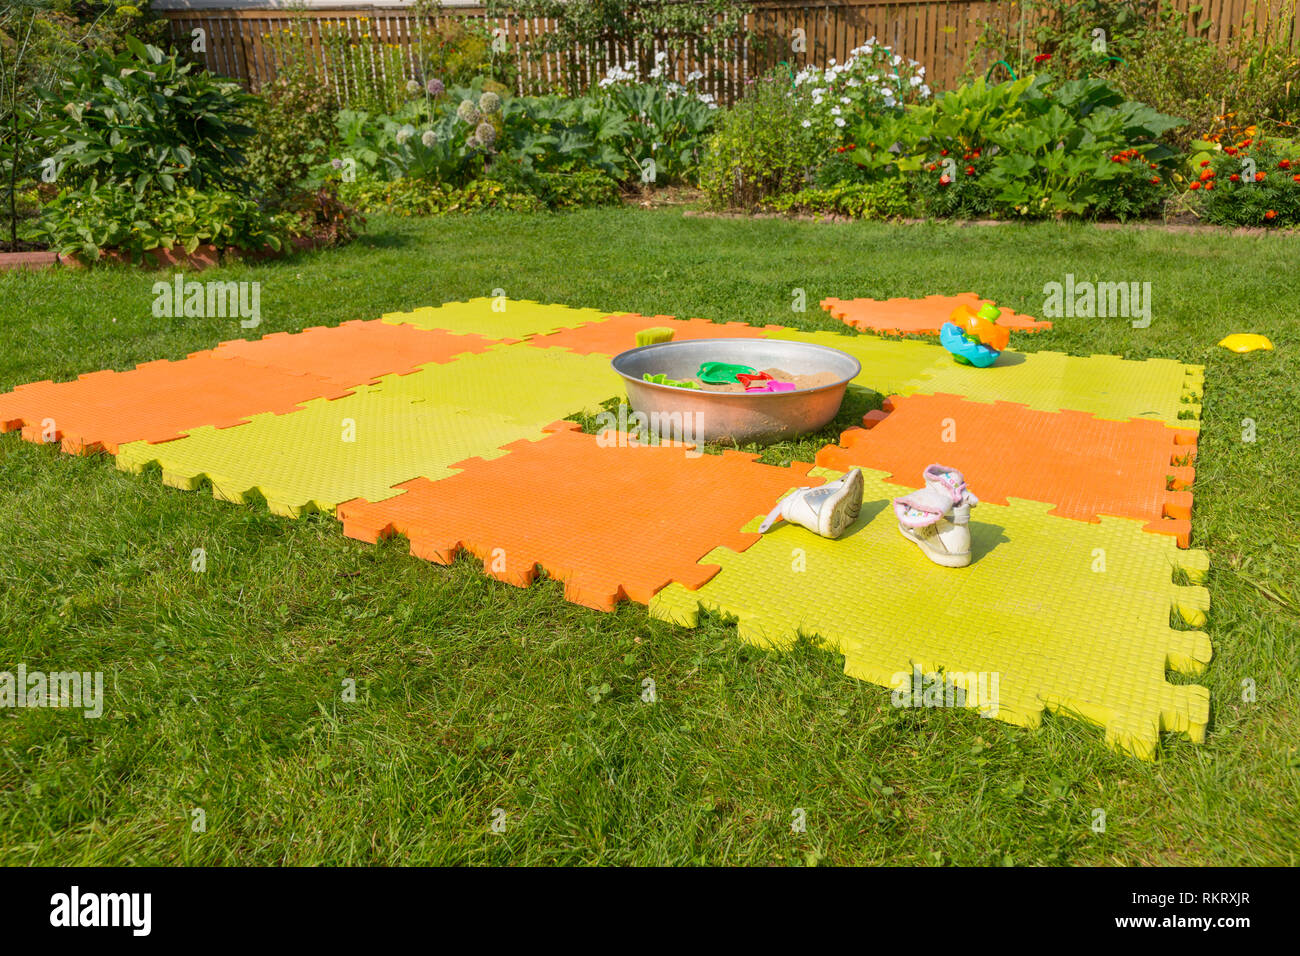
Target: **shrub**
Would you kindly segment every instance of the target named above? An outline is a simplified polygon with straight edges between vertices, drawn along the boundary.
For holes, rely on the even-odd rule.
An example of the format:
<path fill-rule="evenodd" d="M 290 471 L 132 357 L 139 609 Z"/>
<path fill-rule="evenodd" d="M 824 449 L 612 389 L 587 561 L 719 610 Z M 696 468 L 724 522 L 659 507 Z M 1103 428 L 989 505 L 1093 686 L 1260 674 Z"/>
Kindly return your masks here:
<path fill-rule="evenodd" d="M 179 246 L 192 253 L 201 244 L 252 250 L 280 250 L 289 237 L 304 231 L 294 216 L 286 214 L 267 214 L 252 201 L 227 191 L 202 192 L 184 185 L 169 193 L 155 192 L 142 197 L 125 185 L 88 185 L 63 191 L 42 209 L 42 234 L 51 247 L 66 254 L 77 253 L 94 259 L 103 248 L 128 252 L 138 261 L 145 250 Z"/>
<path fill-rule="evenodd" d="M 47 178 L 54 168 L 43 165 L 50 154 L 43 144 L 51 129 L 50 121 L 53 105 L 45 92 L 70 71 L 86 50 L 119 50 L 127 33 L 150 37 L 165 29 L 165 23 L 120 0 L 8 0 L 0 6 L 0 185 L 9 245 L 30 242 L 30 218 L 20 207 L 26 179 Z"/>
<path fill-rule="evenodd" d="M 308 235 L 319 242 L 333 246 L 345 244 L 355 239 L 359 228 L 365 226 L 365 217 L 356 209 L 343 202 L 339 195 L 337 182 L 327 181 L 315 190 L 303 190 L 287 198 L 283 208 L 297 218 L 296 233 Z"/>
<path fill-rule="evenodd" d="M 1148 103 L 1156 108 L 1188 117 L 1190 126 L 1173 136 L 1179 146 L 1187 147 L 1195 131 L 1216 132 L 1234 113 L 1240 123 L 1293 124 L 1300 116 L 1300 64 L 1286 39 L 1277 40 L 1240 33 L 1232 47 L 1224 50 L 1206 38 L 1187 34 L 1185 14 L 1164 10 L 1156 27 L 1143 34 L 1139 48 L 1113 76 L 1114 83 L 1127 97 Z"/>
<path fill-rule="evenodd" d="M 987 60 L 1008 60 L 1019 75 L 1045 63 L 1059 76 L 1069 79 L 1101 74 L 1114 69 L 1121 60 L 1131 60 L 1151 28 L 1157 9 L 1156 0 L 1014 0 L 1007 15 L 987 18 L 971 57 L 971 63 Z"/>
<path fill-rule="evenodd" d="M 471 18 L 444 18 L 426 24 L 417 37 L 416 48 L 421 59 L 422 75 L 427 78 L 437 78 L 447 86 L 468 84 L 478 77 L 488 77 L 508 87 L 513 87 L 518 77 L 517 63 L 514 55 L 507 52 L 494 52 L 492 48 L 492 36 L 486 24 Z"/>
<path fill-rule="evenodd" d="M 300 67 L 283 71 L 263 90 L 250 111 L 250 123 L 258 132 L 245 149 L 246 166 L 249 178 L 260 191 L 274 200 L 280 200 L 309 175 L 312 169 L 328 158 L 338 138 L 336 123 L 337 108 L 332 92 L 320 83 L 310 70 Z"/>
<path fill-rule="evenodd" d="M 1300 144 L 1293 141 L 1247 139 L 1232 146 L 1227 146 L 1201 162 L 1210 164 L 1201 168 L 1189 191 L 1199 194 L 1200 211 L 1207 222 L 1225 225 L 1254 226 L 1300 225 Z"/>
<path fill-rule="evenodd" d="M 129 52 L 114 55 L 98 53 L 91 56 L 60 84 L 56 97 L 61 113 L 51 139 L 54 160 L 78 180 L 130 185 L 137 197 L 154 188 L 169 192 L 183 186 L 202 188 L 240 185 L 243 158 L 240 146 L 254 131 L 238 120 L 250 100 L 234 83 L 219 80 L 150 45 L 128 36 Z"/>
<path fill-rule="evenodd" d="M 717 131 L 709 140 L 700 172 L 700 184 L 712 205 L 718 207 L 753 208 L 766 198 L 801 189 L 815 159 L 816 144 L 801 123 L 806 117 L 799 101 L 787 85 L 769 75 L 756 81 L 744 97 L 722 117 Z"/>

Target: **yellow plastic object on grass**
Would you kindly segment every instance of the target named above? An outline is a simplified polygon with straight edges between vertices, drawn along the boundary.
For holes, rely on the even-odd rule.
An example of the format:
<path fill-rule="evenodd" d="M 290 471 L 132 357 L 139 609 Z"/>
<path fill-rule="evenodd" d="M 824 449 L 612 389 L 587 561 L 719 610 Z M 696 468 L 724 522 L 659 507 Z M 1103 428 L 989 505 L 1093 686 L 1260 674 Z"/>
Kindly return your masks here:
<path fill-rule="evenodd" d="M 1262 335 L 1251 333 L 1233 333 L 1226 337 L 1217 344 L 1237 353 L 1244 353 L 1257 350 L 1272 350 L 1273 346 L 1270 340 Z"/>

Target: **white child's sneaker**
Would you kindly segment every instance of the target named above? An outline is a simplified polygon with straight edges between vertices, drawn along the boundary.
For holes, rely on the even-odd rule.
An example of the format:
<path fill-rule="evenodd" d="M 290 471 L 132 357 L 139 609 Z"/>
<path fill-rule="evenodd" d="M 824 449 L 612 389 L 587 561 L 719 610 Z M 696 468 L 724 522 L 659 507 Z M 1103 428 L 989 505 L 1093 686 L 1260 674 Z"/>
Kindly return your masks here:
<path fill-rule="evenodd" d="M 939 465 L 931 465 L 923 472 L 926 488 L 893 500 L 901 534 L 918 545 L 930 560 L 942 566 L 955 568 L 969 566 L 971 559 L 971 542 L 969 528 L 970 509 L 979 501 L 966 487 L 964 478 L 958 470 Z"/>
<path fill-rule="evenodd" d="M 801 487 L 783 498 L 766 517 L 757 530 L 761 533 L 768 531 L 778 519 L 802 526 L 824 537 L 837 538 L 856 520 L 861 510 L 864 487 L 861 471 L 855 468 L 837 480 L 816 488 Z"/>

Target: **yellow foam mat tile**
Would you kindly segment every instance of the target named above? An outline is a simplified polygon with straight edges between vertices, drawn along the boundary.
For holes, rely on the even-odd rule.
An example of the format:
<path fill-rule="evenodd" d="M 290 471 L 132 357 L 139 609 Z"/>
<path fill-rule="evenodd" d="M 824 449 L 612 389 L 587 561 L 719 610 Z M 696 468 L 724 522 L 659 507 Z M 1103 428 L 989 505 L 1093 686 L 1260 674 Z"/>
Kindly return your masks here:
<path fill-rule="evenodd" d="M 458 409 L 540 426 L 579 412 L 596 412 L 604 400 L 624 394 L 623 381 L 612 371 L 608 356 L 597 354 L 583 355 L 563 350 L 544 350 L 522 344 L 495 346 L 479 353 L 465 353 L 448 363 L 426 365 L 412 374 L 383 376 L 374 386 L 378 391 L 395 398 Z"/>
<path fill-rule="evenodd" d="M 983 402 L 1011 401 L 1042 411 L 1074 410 L 1088 412 L 1101 419 L 1126 420 L 1133 418 L 1155 420 L 1176 428 L 1199 429 L 1205 367 L 1188 365 L 1169 359 L 1128 360 L 1112 355 L 1072 356 L 1050 351 L 1019 353 L 1007 351 L 994 365 L 984 369 L 950 363 L 926 371 L 909 383 L 907 393 L 957 393 L 967 400 Z"/>
<path fill-rule="evenodd" d="M 914 668 L 926 675 L 941 671 L 974 691 L 966 703 L 997 719 L 1027 727 L 1038 726 L 1044 709 L 1104 727 L 1107 742 L 1144 759 L 1154 759 L 1161 731 L 1186 733 L 1193 742 L 1203 742 L 1209 713 L 1209 693 L 1203 686 L 1168 682 L 1167 669 L 1190 675 L 1202 672 L 1212 653 L 1206 633 L 1170 627 L 1171 610 L 1192 626 L 1203 624 L 1210 599 L 1204 586 L 1176 586 L 1172 575 L 1181 568 L 1194 581 L 1204 580 L 1209 560 L 1202 551 L 1181 551 L 1169 537 L 1144 533 L 1142 522 L 1108 516 L 1091 525 L 1048 516 L 1051 504 L 1012 499 L 1006 507 L 982 503 L 972 511 L 973 563 L 965 569 L 947 569 L 931 563 L 899 531 L 891 500 L 900 490 L 881 472 L 865 471 L 864 506 L 858 520 L 838 541 L 783 522 L 741 554 L 720 547 L 700 560 L 722 570 L 695 592 L 676 582 L 658 593 L 649 604 L 652 617 L 696 627 L 701 609 L 737 619 L 741 638 L 764 646 L 787 647 L 802 634 L 844 654 L 846 675 L 894 688 L 910 686 Z M 840 473 L 815 468 L 810 474 L 836 477 Z"/>
<path fill-rule="evenodd" d="M 1050 351 L 1026 352 L 1006 351 L 996 365 L 982 369 L 957 364 L 944 347 L 913 339 L 899 340 L 870 335 L 847 336 L 834 333 L 785 330 L 767 333 L 767 337 L 820 344 L 844 351 L 858 359 L 863 369 L 853 383 L 887 395 L 951 393 L 978 402 L 1009 401 L 1042 411 L 1075 410 L 1110 420 L 1151 419 L 1176 428 L 1199 429 L 1205 368 L 1165 359 L 1128 360 L 1112 355 L 1072 356 Z"/>
<path fill-rule="evenodd" d="M 522 340 L 528 336 L 551 333 L 562 329 L 575 328 L 585 323 L 601 321 L 621 313 L 588 308 L 577 308 L 555 304 L 543 304 L 527 300 L 498 299 L 486 296 L 463 302 L 451 302 L 435 307 L 424 307 L 408 312 L 383 314 L 382 322 L 393 324 L 406 324 L 429 330 L 439 329 L 462 334 L 471 333 L 489 338 Z"/>
<path fill-rule="evenodd" d="M 377 386 L 367 386 L 340 401 L 314 400 L 288 415 L 258 414 L 246 424 L 224 429 L 202 427 L 177 440 L 154 444 L 138 442 L 122 445 L 117 456 L 117 468 L 136 473 L 154 462 L 161 467 L 164 484 L 193 491 L 205 477 L 211 482 L 214 498 L 243 504 L 254 491 L 262 496 L 273 513 L 293 517 L 310 510 L 332 512 L 339 503 L 360 497 L 377 502 L 399 493 L 393 486 L 422 476 L 434 480 L 456 473 L 450 466 L 472 457 L 490 459 L 504 454 L 500 446 L 522 439 L 541 440 L 542 428 L 488 414 L 471 412 L 387 395 Z"/>
<path fill-rule="evenodd" d="M 861 363 L 862 371 L 854 380 L 855 384 L 877 391 L 883 395 L 904 394 L 909 385 L 925 372 L 952 363 L 952 356 L 940 346 L 913 339 L 897 339 L 865 334 L 846 335 L 823 331 L 809 332 L 789 329 L 767 332 L 764 337 L 820 345 L 841 350 L 851 355 Z"/>

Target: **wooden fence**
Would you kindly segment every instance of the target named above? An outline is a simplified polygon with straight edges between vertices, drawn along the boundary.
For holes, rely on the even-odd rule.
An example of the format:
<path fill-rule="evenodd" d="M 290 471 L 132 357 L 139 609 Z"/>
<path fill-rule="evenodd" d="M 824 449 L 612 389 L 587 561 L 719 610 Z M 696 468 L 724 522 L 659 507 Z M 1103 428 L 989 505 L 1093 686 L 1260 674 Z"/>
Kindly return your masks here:
<path fill-rule="evenodd" d="M 748 79 L 783 62 L 795 70 L 808 63 L 824 65 L 832 58 L 842 63 L 850 51 L 873 37 L 925 65 L 933 89 L 954 87 L 971 68 L 982 70 L 989 64 L 974 59 L 977 39 L 987 23 L 1016 24 L 1021 16 L 1016 4 L 991 0 L 756 0 L 746 18 L 747 37 L 723 39 L 710 52 L 688 44 L 673 66 L 679 78 L 694 70 L 702 72 L 701 88 L 730 103 Z M 176 45 L 191 50 L 195 30 L 202 30 L 203 51 L 194 53 L 211 71 L 238 79 L 253 91 L 271 79 L 290 57 L 308 54 L 344 103 L 367 77 L 419 76 L 420 29 L 412 13 L 376 5 L 343 9 L 299 11 L 269 10 L 165 10 Z M 431 23 L 464 17 L 480 21 L 501 38 L 517 63 L 519 92 L 537 92 L 567 85 L 585 88 L 595 83 L 611 65 L 634 61 L 646 67 L 653 62 L 654 50 L 610 42 L 598 51 L 542 52 L 536 40 L 555 26 L 545 18 L 489 17 L 482 6 L 445 9 Z M 1263 34 L 1300 50 L 1295 0 L 1165 0 L 1171 6 L 1192 14 L 1190 25 L 1224 47 L 1243 34 Z M 1021 57 L 1034 55 L 1028 39 L 1022 42 Z M 802 49 L 795 49 L 796 31 L 802 31 Z"/>

